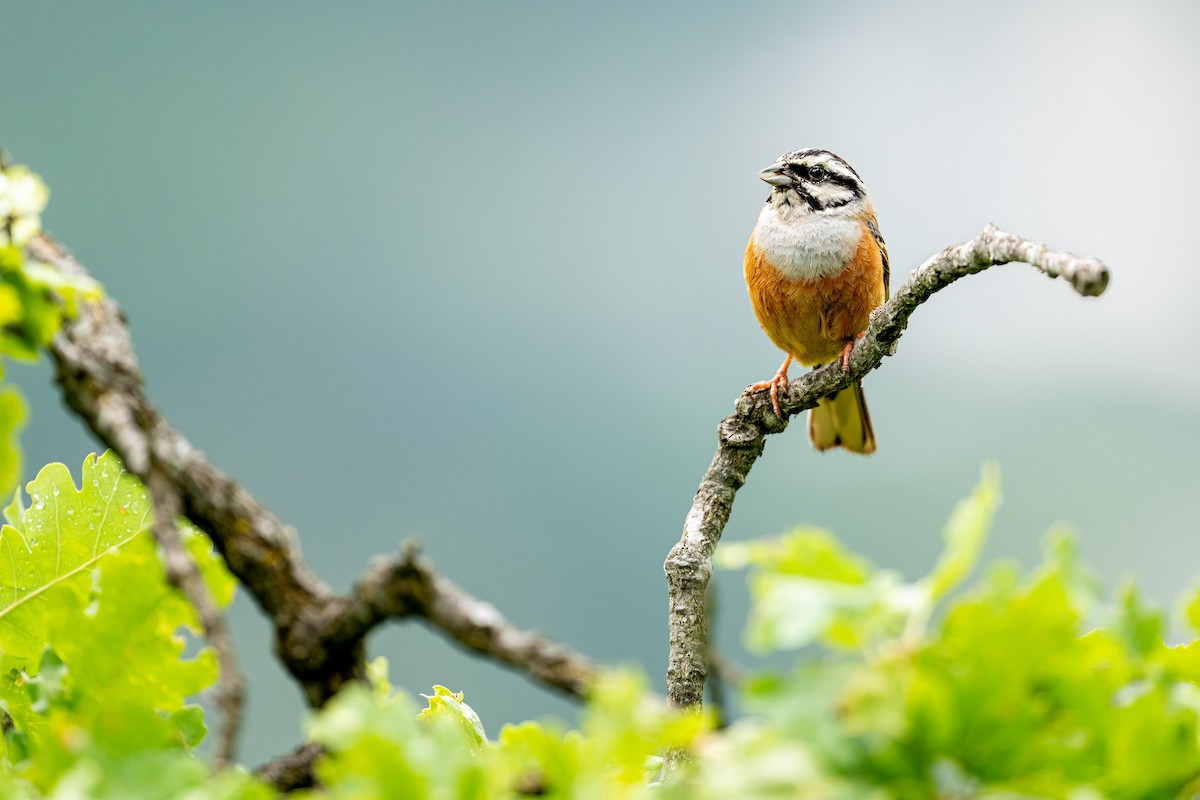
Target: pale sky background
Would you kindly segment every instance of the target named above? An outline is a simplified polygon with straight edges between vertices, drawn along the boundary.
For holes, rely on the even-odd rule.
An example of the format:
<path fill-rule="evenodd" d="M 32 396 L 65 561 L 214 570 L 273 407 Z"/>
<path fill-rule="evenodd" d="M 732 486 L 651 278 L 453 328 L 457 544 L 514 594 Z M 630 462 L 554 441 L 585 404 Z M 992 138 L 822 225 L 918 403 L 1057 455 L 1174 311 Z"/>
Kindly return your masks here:
<path fill-rule="evenodd" d="M 54 192 L 45 223 L 103 282 L 129 314 L 150 393 L 173 423 L 296 529 L 316 571 L 345 590 L 372 556 L 418 534 L 442 571 L 521 626 L 539 629 L 606 663 L 640 663 L 662 688 L 667 645 L 662 567 L 715 445 L 715 426 L 745 385 L 772 375 L 782 357 L 756 326 L 742 282 L 741 251 L 767 190 L 755 173 L 787 149 L 819 145 L 845 156 L 869 184 L 891 255 L 894 288 L 930 254 L 974 235 L 985 223 L 1109 262 L 1114 276 L 1106 296 L 1088 300 L 1018 264 L 957 283 L 917 311 L 896 355 L 865 382 L 880 449 L 871 459 L 810 451 L 802 422 L 771 441 L 736 503 L 726 537 L 742 540 L 808 522 L 829 527 L 875 562 L 917 577 L 939 552 L 941 523 L 989 459 L 1002 465 L 1005 501 L 988 552 L 1033 563 L 1046 528 L 1064 520 L 1080 531 L 1083 556 L 1110 583 L 1132 575 L 1159 601 L 1170 604 L 1200 570 L 1198 523 L 1197 222 L 1200 218 L 1200 4 L 1079 2 L 888 3 L 161 3 L 7 2 L 3 16 L 1 145 L 45 176 Z M 379 630 L 369 648 L 391 657 L 394 682 L 426 693 L 435 681 L 464 692 L 494 736 L 502 723 L 573 708 L 500 667 L 465 656 L 414 622 Z M 267 628 L 243 596 L 234 621 L 251 686 L 244 759 L 254 764 L 299 742 L 300 694 L 273 664 Z M 61 409 L 45 367 L 9 370 L 30 396 L 34 418 L 25 438 L 29 470 L 58 459 L 76 471 L 95 443 Z M 721 643 L 734 654 L 745 605 L 741 575 L 722 575 Z"/>

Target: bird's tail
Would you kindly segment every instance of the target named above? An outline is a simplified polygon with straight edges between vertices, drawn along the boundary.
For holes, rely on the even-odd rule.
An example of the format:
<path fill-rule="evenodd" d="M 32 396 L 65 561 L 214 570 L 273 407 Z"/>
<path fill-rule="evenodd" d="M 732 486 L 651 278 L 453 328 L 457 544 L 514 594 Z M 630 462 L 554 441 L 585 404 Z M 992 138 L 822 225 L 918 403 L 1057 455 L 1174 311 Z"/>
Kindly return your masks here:
<path fill-rule="evenodd" d="M 810 438 L 815 448 L 821 451 L 840 446 L 852 451 L 866 455 L 875 452 L 876 443 L 860 382 L 856 382 L 832 397 L 822 398 L 810 412 L 809 421 Z"/>

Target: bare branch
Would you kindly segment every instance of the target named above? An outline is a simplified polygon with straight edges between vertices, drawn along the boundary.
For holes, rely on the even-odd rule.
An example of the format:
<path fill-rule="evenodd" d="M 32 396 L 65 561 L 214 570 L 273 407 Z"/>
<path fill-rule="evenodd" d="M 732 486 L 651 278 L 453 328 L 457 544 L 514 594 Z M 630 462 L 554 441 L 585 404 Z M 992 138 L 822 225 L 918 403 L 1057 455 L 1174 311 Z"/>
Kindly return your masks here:
<path fill-rule="evenodd" d="M 167 580 L 187 597 L 199 616 L 206 638 L 217 653 L 220 671 L 214 702 L 223 717 L 213 752 L 213 768 L 219 771 L 228 768 L 234 757 L 243 713 L 244 683 L 237 661 L 232 639 L 224 619 L 208 589 L 197 565 L 185 548 L 175 522 L 180 509 L 179 496 L 173 488 L 158 471 L 151 473 L 148 485 L 155 511 L 154 532 Z"/>
<path fill-rule="evenodd" d="M 49 347 L 66 404 L 86 422 L 97 437 L 121 456 L 128 470 L 150 486 L 159 476 L 177 491 L 185 516 L 209 534 L 230 568 L 275 625 L 277 651 L 289 670 L 300 679 L 310 704 L 319 705 L 347 681 L 363 677 L 361 658 L 334 659 L 294 640 L 293 633 L 310 610 L 332 601 L 333 592 L 311 572 L 301 557 L 294 534 L 240 485 L 214 467 L 183 436 L 164 421 L 146 397 L 129 333 L 118 307 L 110 297 L 99 302 L 82 306 L 78 317 L 65 322 Z M 29 254 L 69 274 L 87 274 L 83 267 L 47 236 L 32 242 Z"/>
<path fill-rule="evenodd" d="M 418 616 L 469 649 L 517 668 L 535 681 L 579 697 L 596 674 L 596 668 L 584 658 L 544 638 L 512 627 L 492 606 L 474 598 L 444 578 L 414 552 L 376 561 L 350 596 L 338 596 L 311 571 L 301 555 L 294 532 L 257 501 L 244 487 L 218 470 L 157 412 L 146 396 L 129 332 L 114 300 L 83 305 L 77 318 L 66 321 L 49 348 L 66 405 L 83 419 L 97 437 L 122 457 L 127 468 L 156 492 L 156 501 L 177 502 L 185 516 L 210 535 L 229 568 L 274 625 L 277 656 L 302 688 L 310 705 L 320 707 L 348 681 L 365 679 L 364 639 L 374 627 L 390 618 Z M 30 244 L 30 255 L 70 275 L 87 275 L 86 270 L 61 246 L 44 235 Z"/>
<path fill-rule="evenodd" d="M 327 642 L 359 638 L 382 620 L 418 615 L 463 647 L 524 671 L 538 682 L 581 698 L 598 675 L 598 668 L 582 656 L 537 634 L 521 630 L 511 625 L 494 606 L 471 596 L 448 579 L 437 574 L 428 560 L 420 556 L 414 543 L 407 542 L 398 556 L 376 557 L 328 626 L 326 636 Z"/>
<path fill-rule="evenodd" d="M 312 634 L 331 648 L 360 642 L 371 629 L 388 620 L 417 616 L 465 648 L 494 659 L 528 674 L 533 680 L 580 699 L 599 675 L 599 669 L 584 657 L 537 634 L 514 628 L 492 605 L 473 597 L 438 573 L 412 542 L 406 542 L 398 555 L 375 557 L 349 596 L 339 598 L 325 608 L 322 617 L 312 620 Z M 323 750 L 312 742 L 258 767 L 254 772 L 283 792 L 313 786 L 312 766 Z"/>
<path fill-rule="evenodd" d="M 913 311 L 934 293 L 962 277 L 1011 261 L 1025 261 L 1049 276 L 1066 279 L 1081 296 L 1099 296 L 1108 285 L 1109 271 L 1099 260 L 1051 250 L 988 225 L 974 240 L 944 250 L 918 267 L 888 301 L 872 313 L 870 327 L 852 350 L 847 374 L 835 362 L 790 382 L 780 401 L 786 419 L 777 418 L 765 393 L 744 394 L 736 401 L 735 412 L 718 424 L 718 449 L 701 482 L 685 521 L 680 541 L 671 550 L 664 565 L 669 591 L 669 623 L 668 700 L 677 708 L 700 707 L 705 680 L 708 624 L 703 598 L 711 575 L 711 557 L 730 515 L 734 498 L 765 445 L 765 436 L 785 430 L 789 417 L 815 406 L 819 399 L 845 388 L 878 367 L 886 356 L 892 355 Z"/>

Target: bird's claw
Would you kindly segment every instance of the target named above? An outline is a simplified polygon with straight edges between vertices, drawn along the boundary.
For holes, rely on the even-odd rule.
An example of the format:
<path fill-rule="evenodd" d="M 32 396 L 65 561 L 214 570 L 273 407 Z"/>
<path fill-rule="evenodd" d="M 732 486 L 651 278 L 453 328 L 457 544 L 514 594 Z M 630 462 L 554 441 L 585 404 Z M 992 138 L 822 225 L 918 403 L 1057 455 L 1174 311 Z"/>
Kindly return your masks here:
<path fill-rule="evenodd" d="M 753 384 L 749 387 L 748 392 L 752 393 L 766 389 L 769 389 L 769 394 L 774 412 L 780 419 L 784 419 L 779 399 L 779 388 L 781 384 L 786 384 L 788 378 L 777 375 L 770 380 Z"/>
<path fill-rule="evenodd" d="M 851 353 L 857 340 L 861 338 L 865 335 L 865 331 L 858 334 L 852 339 L 846 342 L 837 360 L 844 374 L 848 374 L 850 370 L 849 362 Z"/>
<path fill-rule="evenodd" d="M 748 390 L 751 393 L 763 390 L 768 389 L 774 413 L 782 420 L 784 419 L 779 397 L 780 390 L 780 386 L 786 386 L 788 382 L 787 368 L 790 363 L 790 358 L 786 364 L 782 367 L 771 380 L 757 383 L 750 386 Z"/>

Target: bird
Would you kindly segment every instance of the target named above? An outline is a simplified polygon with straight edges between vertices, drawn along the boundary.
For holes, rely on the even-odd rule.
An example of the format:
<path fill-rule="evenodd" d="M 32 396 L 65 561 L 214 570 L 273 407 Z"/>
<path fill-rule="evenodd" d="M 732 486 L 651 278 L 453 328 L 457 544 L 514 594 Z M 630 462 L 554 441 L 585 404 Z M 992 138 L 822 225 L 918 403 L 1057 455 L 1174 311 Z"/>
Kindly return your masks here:
<path fill-rule="evenodd" d="M 851 348 L 868 328 L 870 312 L 889 298 L 890 261 L 870 197 L 860 176 L 843 158 L 825 149 L 808 148 L 788 152 L 758 174 L 772 188 L 747 244 L 744 261 L 745 278 L 753 310 L 763 331 L 787 356 L 774 378 L 749 386 L 747 392 L 768 391 L 775 414 L 783 419 L 778 393 L 788 380 L 788 369 L 792 362 L 814 367 L 836 360 L 847 373 Z M 820 399 L 809 415 L 809 433 L 813 446 L 821 452 L 838 446 L 863 455 L 875 452 L 876 442 L 859 380 L 836 394 Z"/>

